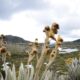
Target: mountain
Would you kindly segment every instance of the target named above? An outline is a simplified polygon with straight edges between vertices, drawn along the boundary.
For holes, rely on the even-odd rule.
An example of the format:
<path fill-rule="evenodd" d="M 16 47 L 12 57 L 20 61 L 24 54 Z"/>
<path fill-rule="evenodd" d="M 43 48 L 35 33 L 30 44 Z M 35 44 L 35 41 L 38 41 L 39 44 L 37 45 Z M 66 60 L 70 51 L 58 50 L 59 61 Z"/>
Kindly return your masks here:
<path fill-rule="evenodd" d="M 72 48 L 76 48 L 80 50 L 80 39 L 78 39 L 76 40 L 67 42 L 63 42 L 62 47 Z"/>
<path fill-rule="evenodd" d="M 6 41 L 10 43 L 22 43 L 31 42 L 26 40 L 25 40 L 22 38 L 17 36 L 9 35 L 5 35 L 5 41 Z M 80 39 L 78 39 L 73 41 L 67 42 L 63 42 L 66 43 L 75 43 L 73 42 L 78 43 L 80 43 Z"/>
<path fill-rule="evenodd" d="M 80 43 L 80 39 L 78 39 L 72 42 Z"/>
<path fill-rule="evenodd" d="M 22 38 L 17 36 L 7 35 L 5 37 L 5 41 L 7 41 L 7 43 L 25 43 L 30 41 L 27 41 Z"/>
<path fill-rule="evenodd" d="M 33 43 L 32 42 L 25 40 L 22 38 L 17 36 L 9 35 L 5 35 L 5 40 L 8 44 L 6 46 L 8 50 L 9 51 L 13 54 L 19 54 L 26 53 L 24 52 L 29 50 L 30 52 L 31 46 L 29 46 L 29 43 Z M 42 47 L 42 46 L 41 42 L 39 45 L 40 45 L 39 48 L 40 51 Z"/>
<path fill-rule="evenodd" d="M 31 42 L 23 39 L 23 38 L 16 36 L 10 35 L 6 35 L 5 37 L 5 41 L 7 41 L 8 45 L 7 44 L 7 49 L 13 54 L 18 53 L 16 54 L 20 54 L 25 53 L 25 50 L 30 50 L 31 49 L 29 45 L 30 42 L 31 44 Z M 80 39 L 77 40 L 68 42 L 63 42 L 62 47 L 65 48 L 78 48 L 80 51 Z M 44 44 L 40 44 L 39 49 L 40 52 L 42 48 L 42 46 Z M 50 46 L 53 47 L 53 46 L 54 45 Z"/>

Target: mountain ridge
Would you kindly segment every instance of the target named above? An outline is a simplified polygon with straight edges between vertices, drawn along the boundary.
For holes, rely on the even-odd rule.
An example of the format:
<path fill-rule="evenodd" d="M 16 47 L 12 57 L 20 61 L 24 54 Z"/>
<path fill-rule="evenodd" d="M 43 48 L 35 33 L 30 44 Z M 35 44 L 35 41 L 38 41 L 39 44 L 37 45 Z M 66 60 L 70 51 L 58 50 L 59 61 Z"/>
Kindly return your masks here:
<path fill-rule="evenodd" d="M 12 43 L 22 43 L 31 42 L 20 37 L 11 35 L 5 35 L 5 41 Z M 80 39 L 76 39 L 78 40 L 70 41 L 71 42 L 80 42 Z M 68 42 L 68 41 L 67 40 L 67 42 Z M 65 43 L 65 42 L 64 41 L 64 43 Z"/>
<path fill-rule="evenodd" d="M 5 41 L 7 41 L 9 43 L 24 43 L 31 42 L 20 37 L 11 35 L 5 35 Z"/>

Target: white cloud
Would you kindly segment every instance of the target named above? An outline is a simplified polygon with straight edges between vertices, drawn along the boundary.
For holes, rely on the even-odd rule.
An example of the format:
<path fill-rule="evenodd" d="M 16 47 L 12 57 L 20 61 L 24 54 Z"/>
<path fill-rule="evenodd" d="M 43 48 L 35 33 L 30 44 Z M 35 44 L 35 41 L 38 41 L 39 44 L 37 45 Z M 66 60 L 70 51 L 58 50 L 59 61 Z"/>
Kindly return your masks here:
<path fill-rule="evenodd" d="M 0 20 L 0 27 L 1 25 L 0 33 L 6 34 L 10 34 L 22 37 L 23 38 L 30 41 L 34 41 L 35 38 L 39 38 L 39 42 L 43 42 L 44 40 L 44 33 L 42 32 L 45 25 L 49 25 L 53 22 L 57 21 L 60 25 L 60 30 L 59 32 L 62 36 L 64 40 L 64 41 L 68 41 L 68 40 L 70 41 L 76 39 L 78 37 L 79 37 L 80 27 L 76 25 L 79 25 L 79 22 L 78 22 L 73 19 L 77 19 L 80 20 L 76 17 L 72 17 L 74 16 L 69 17 L 68 15 L 68 17 L 64 17 L 60 19 L 61 18 L 59 18 L 54 15 L 52 15 L 53 11 L 51 10 L 50 9 L 48 13 L 47 14 L 47 10 L 40 12 L 42 11 L 27 10 L 28 11 L 24 11 L 16 13 L 11 16 L 9 20 Z M 49 20 L 50 22 L 49 23 L 47 22 L 46 23 L 46 19 L 48 21 Z M 63 32 L 65 29 L 66 34 Z M 78 33 L 75 33 L 75 31 L 78 31 Z M 77 36 L 77 37 L 73 37 L 73 36 Z M 72 21 L 72 23 L 69 22 Z M 78 30 L 75 29 L 77 28 Z M 63 33 L 60 32 L 62 31 Z"/>
<path fill-rule="evenodd" d="M 27 9 L 23 11 L 15 13 L 12 14 L 9 20 L 0 20 L 0 27 L 1 25 L 0 33 L 6 34 L 10 34 L 19 36 L 27 40 L 33 41 L 36 37 L 38 37 L 40 42 L 43 42 L 44 40 L 44 33 L 42 31 L 45 25 L 51 25 L 53 21 L 54 22 L 58 22 L 60 26 L 60 30 L 59 33 L 61 34 L 65 41 L 72 40 L 80 38 L 79 34 L 80 34 L 80 7 L 79 2 L 80 4 L 80 0 L 43 0 L 44 2 L 47 6 L 47 8 L 39 10 L 29 9 Z M 11 0 L 10 1 L 12 2 L 8 2 L 8 4 L 13 5 L 14 9 L 19 3 L 20 4 L 19 0 L 16 2 L 16 0 L 14 0 L 14 2 Z M 16 4 L 14 5 L 15 2 Z M 16 3 L 18 2 L 18 4 Z"/>
<path fill-rule="evenodd" d="M 53 11 L 54 12 L 53 16 L 55 14 L 57 18 L 58 16 L 58 19 L 66 18 L 65 19 L 68 17 L 69 18 L 71 16 L 76 16 L 80 17 L 80 0 L 44 0 L 44 2 L 48 5 L 49 9 Z"/>
<path fill-rule="evenodd" d="M 71 35 L 75 37 L 79 37 L 80 39 L 80 29 L 75 29 L 77 30 L 72 30 Z"/>
<path fill-rule="evenodd" d="M 6 21 L 2 21 L 1 19 L 0 24 L 1 27 L 0 32 L 4 34 L 10 34 L 19 36 L 27 40 L 34 41 L 35 38 L 39 38 L 39 41 L 42 42 L 43 40 L 43 36 L 42 27 L 40 27 L 39 23 L 37 22 L 39 21 L 37 21 L 32 17 L 28 14 L 27 13 L 25 10 L 24 12 L 22 12 L 15 14 L 11 16 L 10 20 Z"/>
<path fill-rule="evenodd" d="M 60 6 L 64 5 L 62 6 L 66 6 L 73 10 L 79 7 L 80 9 L 80 4 L 79 6 L 80 0 L 43 0 L 48 4 L 49 4 L 50 7 Z"/>

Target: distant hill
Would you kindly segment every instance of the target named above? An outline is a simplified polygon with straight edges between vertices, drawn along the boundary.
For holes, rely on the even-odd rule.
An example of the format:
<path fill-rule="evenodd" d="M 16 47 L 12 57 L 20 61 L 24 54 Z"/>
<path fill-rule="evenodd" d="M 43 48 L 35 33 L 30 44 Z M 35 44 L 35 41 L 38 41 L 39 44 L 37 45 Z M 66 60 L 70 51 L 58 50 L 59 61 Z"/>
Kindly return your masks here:
<path fill-rule="evenodd" d="M 30 41 L 27 41 L 22 38 L 17 36 L 7 35 L 5 37 L 5 41 L 7 41 L 9 43 L 25 43 Z"/>
<path fill-rule="evenodd" d="M 76 40 L 67 42 L 63 42 L 62 47 L 73 48 L 78 48 L 80 51 L 80 39 L 78 39 Z"/>
<path fill-rule="evenodd" d="M 10 43 L 22 43 L 31 42 L 23 39 L 23 38 L 16 36 L 10 35 L 6 35 L 5 37 L 5 41 L 6 41 Z M 80 39 L 78 39 L 73 41 L 67 42 L 63 42 L 66 43 L 74 43 L 74 42 L 78 43 L 79 42 L 80 44 Z"/>
<path fill-rule="evenodd" d="M 78 43 L 79 42 L 80 44 L 80 39 L 78 39 L 72 42 L 77 42 Z"/>
<path fill-rule="evenodd" d="M 32 42 L 25 40 L 22 38 L 17 36 L 9 35 L 5 35 L 5 41 L 9 44 L 6 45 L 8 50 L 13 54 L 20 54 L 25 53 L 25 50 L 30 50 L 31 48 L 29 45 L 29 43 L 33 43 Z M 39 49 L 40 50 L 42 46 L 41 45 L 43 44 L 40 44 Z"/>
<path fill-rule="evenodd" d="M 31 42 L 23 39 L 23 38 L 16 36 L 10 35 L 6 35 L 5 37 L 5 41 L 7 41 L 8 45 L 7 46 L 8 50 L 13 54 L 17 53 L 18 54 L 22 53 L 20 54 L 25 53 L 26 48 L 28 50 L 30 50 L 29 42 L 30 44 Z M 68 42 L 63 42 L 62 47 L 65 48 L 65 47 L 68 48 L 78 48 L 80 51 L 80 39 L 77 40 Z M 39 49 L 40 52 L 42 48 L 42 46 L 44 44 L 40 44 Z M 53 47 L 53 46 L 54 45 L 50 46 Z"/>

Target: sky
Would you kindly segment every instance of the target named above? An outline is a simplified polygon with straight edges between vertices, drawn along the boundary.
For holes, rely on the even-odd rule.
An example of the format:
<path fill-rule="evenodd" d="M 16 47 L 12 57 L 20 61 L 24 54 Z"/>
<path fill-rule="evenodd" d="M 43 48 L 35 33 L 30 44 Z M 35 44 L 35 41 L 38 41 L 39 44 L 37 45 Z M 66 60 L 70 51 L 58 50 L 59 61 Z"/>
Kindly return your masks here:
<path fill-rule="evenodd" d="M 59 24 L 60 28 L 58 34 L 60 34 L 64 40 L 65 41 L 72 41 L 78 39 L 80 39 L 80 0 L 0 0 L 0 34 L 8 35 L 12 35 L 21 37 L 25 39 L 25 40 L 34 41 L 35 38 L 38 38 L 39 40 L 39 42 L 44 42 L 45 36 L 45 34 L 43 32 L 44 27 L 47 25 L 52 26 L 50 25 L 54 22 L 57 22 Z"/>

